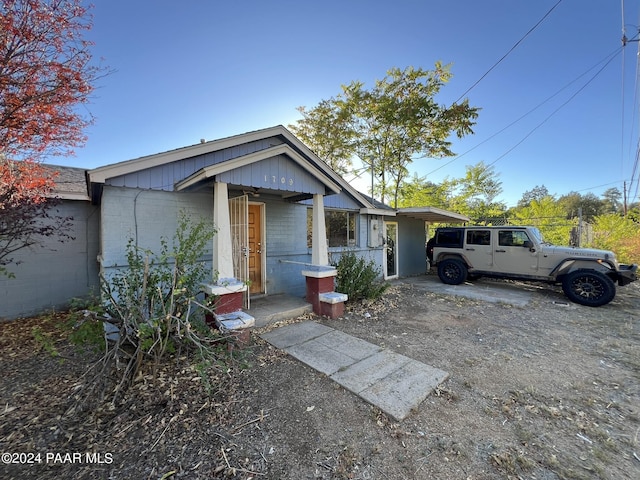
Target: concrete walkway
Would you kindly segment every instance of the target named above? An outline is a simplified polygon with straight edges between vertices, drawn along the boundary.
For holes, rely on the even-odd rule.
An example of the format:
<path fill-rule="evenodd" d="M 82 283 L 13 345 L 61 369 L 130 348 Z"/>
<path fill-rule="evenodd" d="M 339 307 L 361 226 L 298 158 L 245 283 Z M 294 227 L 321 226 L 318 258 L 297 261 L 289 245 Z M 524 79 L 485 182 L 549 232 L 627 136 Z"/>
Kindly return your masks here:
<path fill-rule="evenodd" d="M 358 395 L 398 421 L 403 419 L 415 408 L 441 383 L 449 376 L 446 372 L 385 349 L 331 328 L 312 321 L 307 321 L 281 327 L 261 335 L 263 339 L 277 348 L 283 349 L 292 356 L 327 376 L 348 390 Z"/>
<path fill-rule="evenodd" d="M 462 297 L 494 303 L 503 303 L 521 307 L 527 306 L 531 300 L 535 287 L 520 285 L 516 286 L 503 282 L 482 279 L 474 282 L 469 282 L 459 285 L 447 285 L 442 283 L 436 275 L 422 275 L 424 276 L 404 278 L 400 281 L 412 284 L 419 289 L 430 292 Z"/>

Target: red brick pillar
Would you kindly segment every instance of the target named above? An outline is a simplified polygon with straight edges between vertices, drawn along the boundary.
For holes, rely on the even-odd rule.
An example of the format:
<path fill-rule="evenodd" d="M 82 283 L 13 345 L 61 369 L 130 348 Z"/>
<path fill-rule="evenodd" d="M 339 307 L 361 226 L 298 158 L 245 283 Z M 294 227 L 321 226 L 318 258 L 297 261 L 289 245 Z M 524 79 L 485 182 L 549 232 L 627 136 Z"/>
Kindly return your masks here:
<path fill-rule="evenodd" d="M 248 288 L 244 283 L 238 282 L 236 283 L 229 283 L 220 285 L 214 284 L 209 284 L 202 286 L 206 296 L 214 296 L 217 300 L 213 308 L 216 314 L 222 315 L 242 310 L 243 302 L 243 293 Z M 213 321 L 213 316 L 210 314 L 205 314 L 207 323 L 211 324 Z"/>
<path fill-rule="evenodd" d="M 301 272 L 306 278 L 306 301 L 312 305 L 314 313 L 321 315 L 321 308 L 319 296 L 322 293 L 334 292 L 335 278 L 337 275 L 337 271 L 335 268 L 327 267 L 320 270 L 306 270 Z"/>

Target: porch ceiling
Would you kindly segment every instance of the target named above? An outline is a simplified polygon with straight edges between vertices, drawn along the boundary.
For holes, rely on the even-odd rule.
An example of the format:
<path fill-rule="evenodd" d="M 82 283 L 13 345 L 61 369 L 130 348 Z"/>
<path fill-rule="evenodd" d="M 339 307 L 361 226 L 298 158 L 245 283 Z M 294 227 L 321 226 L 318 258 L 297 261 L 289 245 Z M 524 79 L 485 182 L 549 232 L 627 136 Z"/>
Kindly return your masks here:
<path fill-rule="evenodd" d="M 434 207 L 409 207 L 407 208 L 402 208 L 397 210 L 397 216 L 403 216 L 418 219 L 430 223 L 465 223 L 470 222 L 470 218 L 464 215 L 463 215 Z"/>

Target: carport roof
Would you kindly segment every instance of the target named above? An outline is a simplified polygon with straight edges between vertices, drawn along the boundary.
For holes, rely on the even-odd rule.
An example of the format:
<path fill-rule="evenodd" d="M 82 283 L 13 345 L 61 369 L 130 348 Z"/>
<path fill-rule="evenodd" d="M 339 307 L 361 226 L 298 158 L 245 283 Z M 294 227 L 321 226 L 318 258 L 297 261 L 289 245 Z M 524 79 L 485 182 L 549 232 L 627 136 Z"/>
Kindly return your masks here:
<path fill-rule="evenodd" d="M 407 208 L 401 208 L 397 210 L 397 216 L 404 216 L 421 220 L 431 223 L 465 223 L 470 222 L 470 218 L 464 215 L 463 215 L 434 207 L 409 207 Z"/>

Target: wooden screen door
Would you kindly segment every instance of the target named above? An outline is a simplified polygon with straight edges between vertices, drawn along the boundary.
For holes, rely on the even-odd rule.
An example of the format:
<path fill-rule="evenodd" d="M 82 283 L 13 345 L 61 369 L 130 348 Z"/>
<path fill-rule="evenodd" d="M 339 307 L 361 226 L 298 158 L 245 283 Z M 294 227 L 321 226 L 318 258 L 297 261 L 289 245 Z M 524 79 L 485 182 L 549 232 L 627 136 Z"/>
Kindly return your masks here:
<path fill-rule="evenodd" d="M 262 230 L 262 204 L 256 204 L 250 203 L 248 206 L 248 226 L 249 264 L 249 279 L 251 283 L 249 289 L 251 294 L 259 294 L 264 293 L 263 276 L 263 254 L 264 250 Z"/>

